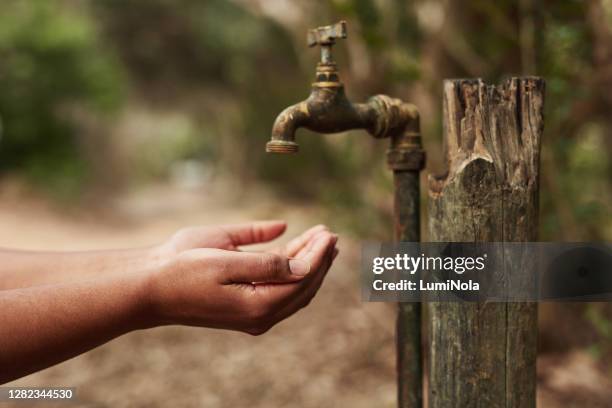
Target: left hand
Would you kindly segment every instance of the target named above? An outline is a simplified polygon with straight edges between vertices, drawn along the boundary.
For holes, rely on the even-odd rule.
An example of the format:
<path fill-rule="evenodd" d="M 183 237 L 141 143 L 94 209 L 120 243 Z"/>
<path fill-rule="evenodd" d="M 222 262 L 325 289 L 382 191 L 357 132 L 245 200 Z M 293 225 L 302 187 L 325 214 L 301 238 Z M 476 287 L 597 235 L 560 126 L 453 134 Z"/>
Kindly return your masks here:
<path fill-rule="evenodd" d="M 240 246 L 269 242 L 283 234 L 287 225 L 285 221 L 257 221 L 248 223 L 219 226 L 190 227 L 178 231 L 168 240 L 156 248 L 155 252 L 164 257 L 175 255 L 194 249 L 211 248 L 229 250 L 239 250 Z M 329 231 L 325 225 L 318 225 L 309 229 L 283 246 L 280 246 L 268 251 L 281 255 L 292 257 L 313 237 L 320 231 Z"/>

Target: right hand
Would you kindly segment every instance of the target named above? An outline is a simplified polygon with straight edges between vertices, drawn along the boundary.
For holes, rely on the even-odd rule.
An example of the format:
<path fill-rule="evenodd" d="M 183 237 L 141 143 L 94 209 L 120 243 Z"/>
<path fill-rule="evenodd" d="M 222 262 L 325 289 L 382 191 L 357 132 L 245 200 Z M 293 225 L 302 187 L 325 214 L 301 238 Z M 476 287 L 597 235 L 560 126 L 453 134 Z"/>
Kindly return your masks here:
<path fill-rule="evenodd" d="M 336 245 L 337 237 L 325 228 L 317 225 L 289 243 L 284 249 L 271 252 L 246 252 L 230 250 L 203 248 L 181 252 L 150 277 L 150 295 L 157 324 L 179 324 L 236 330 L 255 335 L 264 333 L 277 323 L 308 304 L 319 288 L 337 253 Z"/>

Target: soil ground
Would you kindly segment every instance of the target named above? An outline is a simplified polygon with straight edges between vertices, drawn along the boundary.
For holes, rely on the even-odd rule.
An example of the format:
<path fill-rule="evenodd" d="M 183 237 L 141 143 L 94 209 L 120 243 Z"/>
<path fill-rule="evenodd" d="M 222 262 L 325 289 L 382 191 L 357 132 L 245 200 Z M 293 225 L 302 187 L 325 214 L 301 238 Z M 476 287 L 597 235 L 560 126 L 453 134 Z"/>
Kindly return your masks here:
<path fill-rule="evenodd" d="M 96 407 L 304 407 L 395 407 L 394 365 L 394 307 L 390 304 L 361 303 L 358 275 L 359 261 L 359 243 L 340 230 L 340 255 L 318 295 L 309 307 L 259 337 L 224 331 L 179 327 L 166 327 L 131 333 L 66 362 L 10 383 L 14 386 L 76 386 L 80 403 L 71 406 Z M 212 187 L 207 191 L 186 191 L 166 186 L 158 186 L 116 198 L 105 209 L 92 211 L 58 209 L 39 199 L 11 193 L 11 188 L 4 188 L 0 202 L 0 246 L 33 249 L 76 250 L 144 246 L 162 241 L 179 228 L 191 225 L 231 223 L 257 219 L 283 218 L 291 224 L 284 240 L 320 221 L 316 209 L 287 203 L 262 192 L 245 192 L 237 196 Z M 609 381 L 594 368 L 594 363 L 585 352 L 559 356 L 542 356 L 539 361 L 539 407 L 590 406 L 612 400 Z M 580 396 L 590 396 L 588 402 Z"/>

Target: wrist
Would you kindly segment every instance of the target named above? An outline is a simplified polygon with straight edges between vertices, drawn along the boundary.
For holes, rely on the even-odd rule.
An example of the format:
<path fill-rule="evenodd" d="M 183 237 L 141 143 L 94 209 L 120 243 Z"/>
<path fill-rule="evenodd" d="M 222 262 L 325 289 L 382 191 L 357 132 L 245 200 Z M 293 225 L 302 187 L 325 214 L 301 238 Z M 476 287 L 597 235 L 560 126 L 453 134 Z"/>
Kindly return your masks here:
<path fill-rule="evenodd" d="M 160 316 L 156 292 L 155 283 L 157 271 L 153 270 L 148 270 L 147 272 L 137 273 L 130 277 L 130 281 L 133 288 L 134 297 L 133 312 L 135 325 L 134 330 L 153 328 L 164 324 Z"/>
<path fill-rule="evenodd" d="M 149 247 L 144 250 L 144 257 L 146 260 L 146 264 L 147 268 L 152 269 L 158 269 L 162 267 L 175 258 L 177 254 L 167 243 L 163 243 Z"/>
<path fill-rule="evenodd" d="M 176 261 L 176 256 L 167 252 L 162 246 L 151 248 L 148 252 L 148 266 L 143 272 L 138 274 L 139 300 L 141 319 L 148 327 L 153 327 L 172 324 L 173 320 L 167 311 L 168 300 L 166 294 L 163 283 L 166 279 L 167 274 L 171 271 Z"/>

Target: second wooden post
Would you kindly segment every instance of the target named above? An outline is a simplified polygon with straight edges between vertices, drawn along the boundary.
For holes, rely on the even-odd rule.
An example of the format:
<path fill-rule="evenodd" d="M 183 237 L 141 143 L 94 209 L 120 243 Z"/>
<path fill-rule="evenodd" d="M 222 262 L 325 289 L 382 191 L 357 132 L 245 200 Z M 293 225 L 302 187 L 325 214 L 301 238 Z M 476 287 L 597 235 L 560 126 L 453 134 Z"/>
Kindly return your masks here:
<path fill-rule="evenodd" d="M 535 241 L 537 237 L 539 160 L 540 142 L 543 126 L 543 105 L 544 81 L 538 78 L 511 78 L 499 86 L 489 86 L 478 80 L 449 80 L 444 82 L 444 142 L 448 173 L 441 177 L 431 179 L 429 187 L 429 239 L 434 242 L 502 242 Z M 536 378 L 537 308 L 534 303 L 430 303 L 429 308 L 428 342 L 429 350 L 429 407 L 450 407 L 534 407 Z"/>

